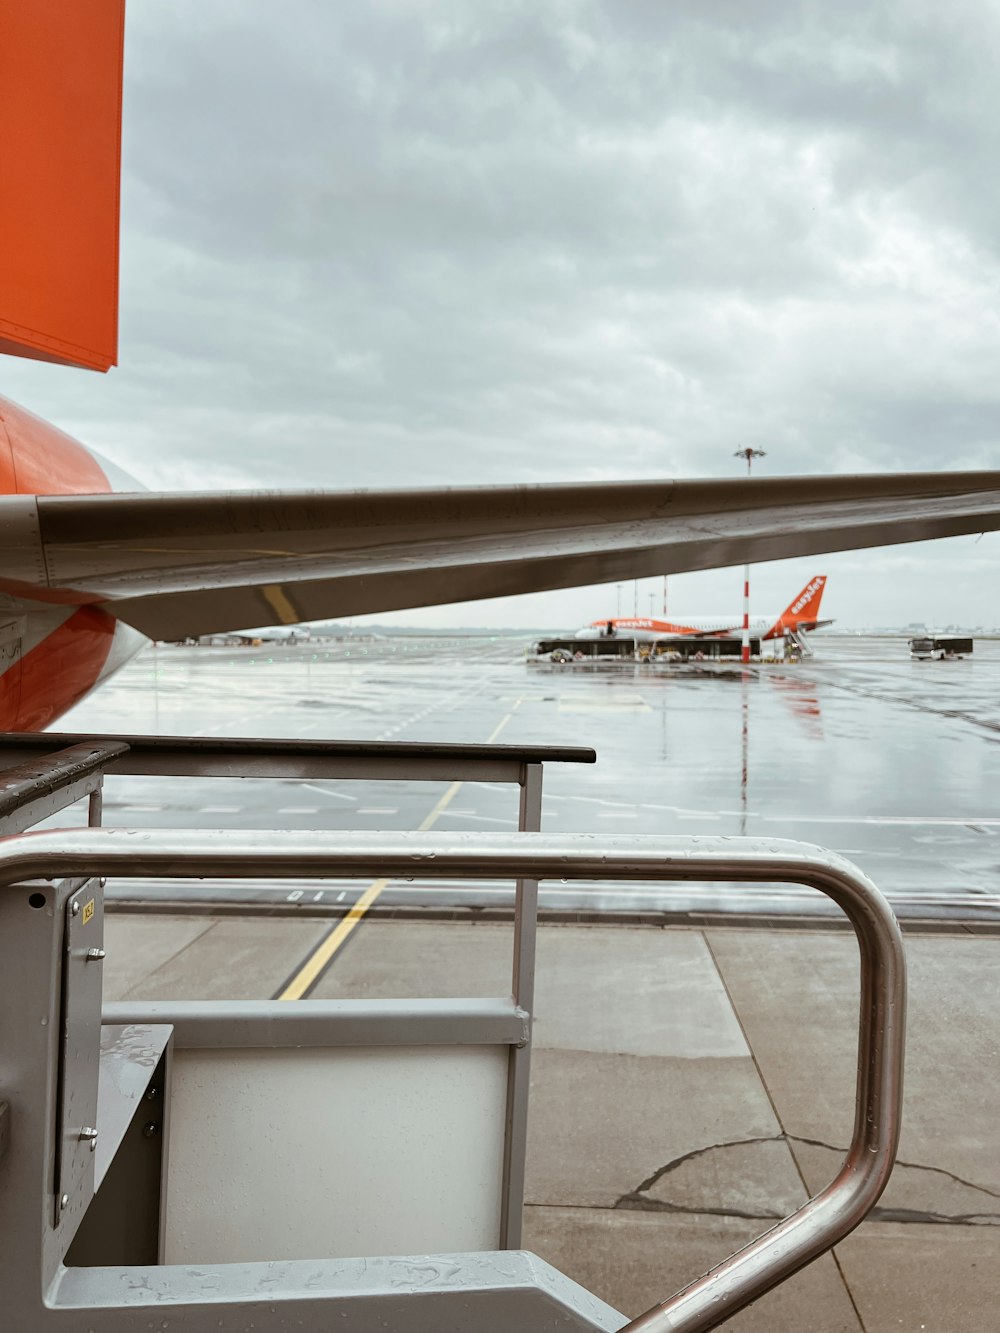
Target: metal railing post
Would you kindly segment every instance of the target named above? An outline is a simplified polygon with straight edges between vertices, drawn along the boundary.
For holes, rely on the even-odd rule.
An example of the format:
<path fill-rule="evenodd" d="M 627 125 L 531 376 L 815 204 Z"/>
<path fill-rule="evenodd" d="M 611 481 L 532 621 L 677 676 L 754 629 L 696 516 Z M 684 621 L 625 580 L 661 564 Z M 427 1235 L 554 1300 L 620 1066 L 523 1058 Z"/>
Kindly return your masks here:
<path fill-rule="evenodd" d="M 515 1003 L 528 1013 L 528 1043 L 511 1049 L 509 1058 L 500 1232 L 500 1248 L 517 1249 L 521 1247 L 530 1076 L 531 1036 L 533 1016 L 538 897 L 538 880 L 521 878 L 516 883 L 513 951 L 512 992 Z M 541 827 L 542 787 L 542 764 L 525 762 L 522 766 L 518 826 L 520 832 L 539 832 Z"/>
<path fill-rule="evenodd" d="M 98 784 L 90 794 L 88 800 L 88 827 L 98 827 L 102 825 L 103 811 L 103 774 L 99 780 Z"/>

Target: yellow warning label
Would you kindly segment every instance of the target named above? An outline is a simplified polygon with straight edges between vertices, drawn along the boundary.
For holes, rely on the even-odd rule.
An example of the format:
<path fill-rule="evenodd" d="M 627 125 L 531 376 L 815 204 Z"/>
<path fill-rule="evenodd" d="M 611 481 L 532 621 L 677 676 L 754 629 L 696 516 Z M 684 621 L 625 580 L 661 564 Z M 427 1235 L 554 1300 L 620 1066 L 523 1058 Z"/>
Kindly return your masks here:
<path fill-rule="evenodd" d="M 82 914 L 82 924 L 85 925 L 92 919 L 95 909 L 95 899 L 91 898 L 83 907 Z"/>

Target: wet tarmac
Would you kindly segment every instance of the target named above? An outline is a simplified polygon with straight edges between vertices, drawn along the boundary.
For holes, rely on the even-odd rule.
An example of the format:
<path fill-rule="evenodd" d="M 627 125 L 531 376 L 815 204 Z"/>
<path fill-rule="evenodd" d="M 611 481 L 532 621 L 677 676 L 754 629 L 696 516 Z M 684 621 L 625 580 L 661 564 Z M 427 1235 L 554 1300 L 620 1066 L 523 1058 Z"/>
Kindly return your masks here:
<path fill-rule="evenodd" d="M 891 1333 L 898 1328 L 994 1333 L 997 1304 L 998 1172 L 990 1076 L 998 1048 L 995 970 L 1000 901 L 992 795 L 996 787 L 1000 645 L 979 644 L 972 662 L 910 663 L 904 642 L 828 639 L 800 666 L 554 669 L 526 664 L 518 641 L 414 642 L 245 650 L 157 649 L 63 721 L 66 730 L 591 744 L 599 751 L 596 766 L 550 766 L 545 774 L 544 829 L 554 831 L 768 835 L 814 840 L 843 851 L 874 876 L 908 920 L 908 1040 L 900 1162 L 874 1215 L 838 1247 L 726 1324 L 743 1333 Z M 832 1178 L 851 1133 L 857 1072 L 858 964 L 854 939 L 799 915 L 822 902 L 805 889 L 544 885 L 538 938 L 524 1244 L 627 1314 L 636 1315 L 765 1229 Z M 116 883 L 108 889 L 158 910 L 110 911 L 106 918 L 105 1000 L 371 999 L 508 995 L 513 929 L 484 912 L 455 910 L 456 922 L 370 911 L 345 934 L 364 885 L 192 885 L 180 902 L 176 886 Z M 135 826 L 511 829 L 517 820 L 512 789 L 491 785 L 116 778 L 108 781 L 106 821 Z M 503 903 L 509 888 L 389 886 L 378 904 Z M 749 916 L 787 914 L 780 930 L 745 928 Z M 586 925 L 553 916 L 584 905 Z M 631 908 L 643 911 L 634 926 L 618 924 Z M 249 899 L 280 915 L 246 912 Z M 919 928 L 937 914 L 932 938 Z"/>
<path fill-rule="evenodd" d="M 873 877 L 903 916 L 1000 923 L 1000 813 L 993 798 L 1000 778 L 1000 643 L 977 639 L 973 658 L 950 662 L 911 662 L 905 640 L 815 636 L 816 656 L 796 665 L 537 665 L 524 660 L 524 639 L 507 637 L 450 640 L 397 637 L 372 641 L 234 648 L 155 647 L 62 720 L 58 729 L 180 734 L 593 745 L 599 756 L 594 767 L 551 765 L 545 772 L 543 828 L 547 831 L 775 836 L 817 843 L 840 851 Z M 415 829 L 432 817 L 435 831 L 516 828 L 516 794 L 498 785 L 465 783 L 440 810 L 446 785 L 426 783 L 111 778 L 106 791 L 105 822 L 130 826 Z M 542 887 L 542 905 L 562 910 L 772 913 L 836 912 L 809 890 L 792 887 L 549 885 Z M 193 894 L 344 910 L 357 886 L 257 885 L 245 889 L 201 885 Z M 511 897 L 508 885 L 464 887 L 399 885 L 386 890 L 382 903 L 501 904 Z M 139 886 L 118 884 L 115 892 L 135 897 Z M 140 892 L 153 898 L 165 890 L 148 884 Z"/>

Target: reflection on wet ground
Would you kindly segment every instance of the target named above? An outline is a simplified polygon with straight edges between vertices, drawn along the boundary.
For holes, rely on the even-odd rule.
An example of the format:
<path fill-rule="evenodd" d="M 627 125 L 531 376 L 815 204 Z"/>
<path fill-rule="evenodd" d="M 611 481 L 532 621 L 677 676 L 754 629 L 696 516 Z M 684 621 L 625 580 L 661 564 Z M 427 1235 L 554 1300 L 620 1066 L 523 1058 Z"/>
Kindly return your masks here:
<path fill-rule="evenodd" d="M 593 768 L 551 766 L 545 775 L 545 830 L 789 837 L 834 848 L 862 866 L 904 911 L 931 914 L 957 910 L 970 919 L 1000 919 L 1000 814 L 991 800 L 1000 776 L 1000 644 L 978 640 L 973 658 L 954 662 L 911 662 L 905 640 L 816 636 L 816 655 L 796 665 L 675 665 L 607 664 L 540 668 L 524 661 L 522 640 L 502 637 L 455 640 L 401 638 L 255 649 L 155 648 L 62 721 L 59 729 L 366 739 L 484 741 L 501 727 L 498 741 L 593 745 L 600 759 Z M 118 779 L 108 784 L 108 822 L 165 826 L 198 824 L 243 827 L 415 828 L 435 805 L 443 789 L 435 784 L 201 781 Z M 689 909 L 747 907 L 747 889 L 547 887 L 546 902 L 569 907 L 584 894 L 593 906 Z M 513 829 L 517 817 L 510 789 L 467 783 L 436 822 L 435 829 Z M 753 910 L 801 909 L 813 897 L 793 887 L 751 891 Z M 481 891 L 485 902 L 507 893 L 498 886 Z M 457 891 L 441 887 L 436 896 L 447 901 Z"/>

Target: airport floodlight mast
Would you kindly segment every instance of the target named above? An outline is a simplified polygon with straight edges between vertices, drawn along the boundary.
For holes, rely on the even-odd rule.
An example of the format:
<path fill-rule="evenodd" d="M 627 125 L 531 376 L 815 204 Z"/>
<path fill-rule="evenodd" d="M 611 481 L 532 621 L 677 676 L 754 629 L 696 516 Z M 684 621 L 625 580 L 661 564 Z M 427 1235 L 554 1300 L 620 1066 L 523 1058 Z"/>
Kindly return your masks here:
<path fill-rule="evenodd" d="M 742 630 L 741 663 L 748 664 L 750 660 L 749 611 L 749 564 L 744 564 L 744 573 L 743 619 Z M 745 459 L 747 467 L 747 476 L 750 477 L 753 459 L 766 457 L 765 451 L 747 447 L 735 450 L 735 457 Z"/>

